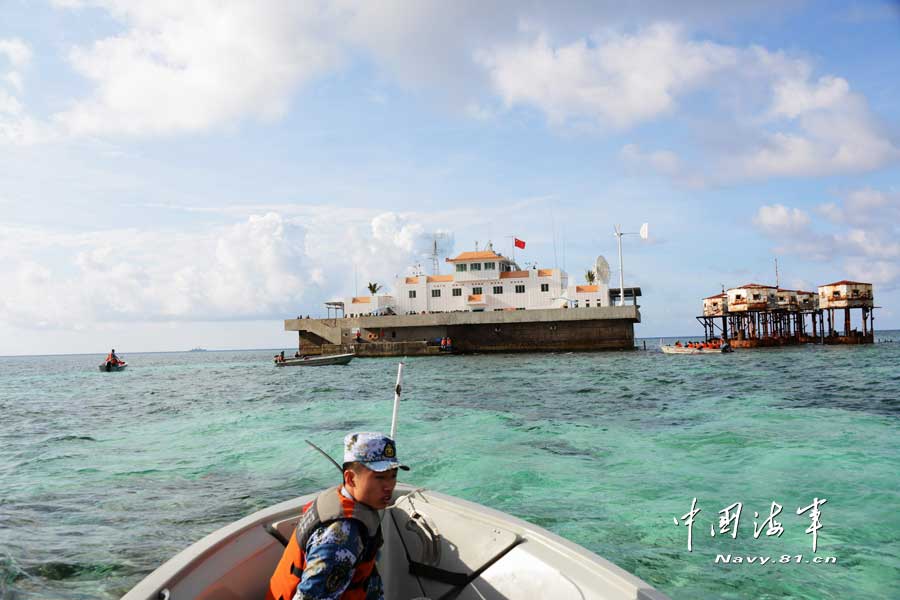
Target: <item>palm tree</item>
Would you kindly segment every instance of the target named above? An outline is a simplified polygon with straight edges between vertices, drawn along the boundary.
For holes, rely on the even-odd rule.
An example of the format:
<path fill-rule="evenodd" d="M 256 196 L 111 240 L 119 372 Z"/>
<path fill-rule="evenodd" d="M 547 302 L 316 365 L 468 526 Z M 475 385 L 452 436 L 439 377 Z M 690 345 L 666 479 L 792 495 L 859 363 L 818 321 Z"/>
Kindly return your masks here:
<path fill-rule="evenodd" d="M 588 270 L 585 274 L 585 278 L 586 282 L 590 285 L 593 285 L 596 279 L 596 278 L 595 274 L 593 270 Z"/>
<path fill-rule="evenodd" d="M 367 287 L 370 293 L 374 296 L 378 291 L 382 289 L 382 286 L 379 284 L 374 282 L 370 282 Z"/>

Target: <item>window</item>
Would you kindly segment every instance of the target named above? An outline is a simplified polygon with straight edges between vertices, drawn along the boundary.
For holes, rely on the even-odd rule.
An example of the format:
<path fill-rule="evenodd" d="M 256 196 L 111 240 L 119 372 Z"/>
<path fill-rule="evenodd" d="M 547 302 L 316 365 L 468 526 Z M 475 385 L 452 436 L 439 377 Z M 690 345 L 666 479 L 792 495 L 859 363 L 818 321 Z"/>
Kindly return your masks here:
<path fill-rule="evenodd" d="M 409 298 L 412 299 L 416 298 L 416 290 L 409 290 L 408 295 Z"/>
<path fill-rule="evenodd" d="M 481 269 L 481 263 L 471 263 L 470 266 L 470 270 L 473 271 L 480 271 Z"/>
<path fill-rule="evenodd" d="M 472 294 L 475 295 L 481 295 L 483 292 L 482 287 L 473 287 L 472 290 Z"/>
<path fill-rule="evenodd" d="M 543 284 L 541 284 L 540 291 L 543 292 L 549 292 L 549 284 L 545 283 Z"/>
<path fill-rule="evenodd" d="M 741 294 L 736 294 L 735 296 L 735 300 L 738 301 L 742 300 L 743 298 Z"/>
<path fill-rule="evenodd" d="M 840 297 L 840 291 L 836 290 L 833 293 L 833 297 L 838 298 Z"/>
<path fill-rule="evenodd" d="M 853 289 L 852 292 L 852 297 L 856 298 L 859 297 L 859 290 L 857 289 Z"/>
<path fill-rule="evenodd" d="M 391 337 L 394 338 L 396 338 L 396 331 L 392 331 L 391 333 Z"/>
<path fill-rule="evenodd" d="M 502 294 L 503 292 L 503 287 L 501 286 L 493 286 L 493 294 Z"/>
<path fill-rule="evenodd" d="M 452 296 L 455 297 L 460 297 L 462 294 L 462 288 L 453 288 L 452 291 Z"/>
<path fill-rule="evenodd" d="M 515 292 L 518 293 L 525 293 L 525 285 L 516 285 L 515 288 Z"/>
<path fill-rule="evenodd" d="M 591 306 L 589 298 L 585 303 L 585 307 L 589 307 Z"/>
<path fill-rule="evenodd" d="M 496 263 L 494 262 L 488 262 L 484 263 L 484 269 L 487 270 L 491 270 L 496 269 Z"/>
<path fill-rule="evenodd" d="M 460 264 L 456 264 L 456 271 L 459 272 L 463 272 L 467 271 L 467 264 L 463 263 L 458 263 Z"/>
<path fill-rule="evenodd" d="M 441 290 L 439 289 L 434 289 L 432 290 L 431 291 L 431 297 L 436 298 L 441 297 Z"/>
<path fill-rule="evenodd" d="M 760 300 L 761 296 L 760 294 L 753 294 L 753 300 Z"/>

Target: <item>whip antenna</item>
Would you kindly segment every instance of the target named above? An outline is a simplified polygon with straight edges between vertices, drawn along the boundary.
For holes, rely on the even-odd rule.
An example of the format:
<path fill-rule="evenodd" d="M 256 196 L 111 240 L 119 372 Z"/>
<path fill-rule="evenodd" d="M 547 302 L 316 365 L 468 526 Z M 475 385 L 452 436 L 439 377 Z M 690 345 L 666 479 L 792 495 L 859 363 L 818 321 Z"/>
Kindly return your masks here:
<path fill-rule="evenodd" d="M 343 473 L 343 469 L 342 466 L 323 450 L 312 442 L 308 440 L 304 440 L 307 444 L 320 453 L 332 463 L 337 469 Z"/>
<path fill-rule="evenodd" d="M 398 415 L 401 392 L 401 386 L 402 372 L 404 363 L 400 362 L 398 366 L 397 380 L 395 388 L 395 392 L 393 410 L 390 434 L 390 438 L 396 441 L 396 430 Z"/>

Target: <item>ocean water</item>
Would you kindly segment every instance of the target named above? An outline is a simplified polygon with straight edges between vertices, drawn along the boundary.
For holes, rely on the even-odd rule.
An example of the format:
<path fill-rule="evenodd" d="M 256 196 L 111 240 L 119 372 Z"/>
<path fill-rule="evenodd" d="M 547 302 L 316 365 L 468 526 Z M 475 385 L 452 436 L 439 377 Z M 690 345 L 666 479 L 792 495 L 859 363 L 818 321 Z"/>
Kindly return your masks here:
<path fill-rule="evenodd" d="M 655 351 L 657 340 L 648 340 L 648 351 L 610 353 L 448 356 L 406 359 L 398 438 L 399 455 L 414 468 L 402 480 L 482 503 L 538 524 L 592 550 L 677 599 L 900 598 L 900 427 L 900 331 L 878 336 L 898 342 L 859 347 L 804 347 L 743 351 L 721 356 L 667 356 Z M 397 359 L 359 359 L 345 367 L 275 369 L 271 363 L 272 351 L 127 354 L 128 370 L 109 374 L 96 370 L 103 355 L 0 358 L 0 598 L 116 598 L 172 555 L 213 530 L 265 506 L 336 483 L 332 467 L 303 443 L 309 438 L 337 457 L 345 431 L 389 429 Z M 754 535 L 754 521 L 764 522 L 773 501 L 781 504 L 782 535 Z M 737 501 L 743 505 L 735 534 L 719 529 L 719 512 Z M 715 563 L 717 555 L 773 557 L 767 565 Z M 822 498 L 815 555 L 809 514 L 796 512 Z M 689 553 L 685 517 L 695 497 L 697 509 Z M 814 557 L 835 558 L 835 563 L 814 564 Z"/>

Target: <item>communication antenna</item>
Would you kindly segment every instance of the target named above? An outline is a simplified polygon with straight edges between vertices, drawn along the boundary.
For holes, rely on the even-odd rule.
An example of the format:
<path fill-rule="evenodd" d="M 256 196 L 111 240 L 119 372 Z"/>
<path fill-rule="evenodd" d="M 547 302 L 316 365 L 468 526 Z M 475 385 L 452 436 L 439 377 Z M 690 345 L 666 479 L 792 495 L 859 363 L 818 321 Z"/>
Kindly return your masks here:
<path fill-rule="evenodd" d="M 440 258 L 448 255 L 454 244 L 454 239 L 451 233 L 443 232 L 435 232 L 429 235 L 430 241 L 428 255 L 431 260 L 433 275 L 440 275 Z"/>
<path fill-rule="evenodd" d="M 620 289 L 619 306 L 625 306 L 624 289 L 624 270 L 623 265 L 621 240 L 623 235 L 640 235 L 641 239 L 647 240 L 649 236 L 648 229 L 648 223 L 644 223 L 641 227 L 639 232 L 623 232 L 620 225 L 615 225 L 614 234 L 617 238 L 618 247 L 619 263 Z"/>
<path fill-rule="evenodd" d="M 595 275 L 598 281 L 604 284 L 608 284 L 610 276 L 610 269 L 607 260 L 602 255 L 597 257 L 595 265 Z"/>
<path fill-rule="evenodd" d="M 779 281 L 778 260 L 776 256 L 774 260 L 775 267 L 775 271 L 776 289 L 780 289 Z"/>

